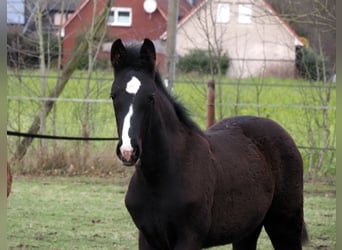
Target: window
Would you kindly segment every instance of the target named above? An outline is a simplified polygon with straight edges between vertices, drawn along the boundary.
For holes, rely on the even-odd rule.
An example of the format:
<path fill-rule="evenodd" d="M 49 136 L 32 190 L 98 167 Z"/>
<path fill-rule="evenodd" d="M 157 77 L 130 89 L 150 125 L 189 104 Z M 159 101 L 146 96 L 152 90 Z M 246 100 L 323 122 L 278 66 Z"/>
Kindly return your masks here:
<path fill-rule="evenodd" d="M 53 19 L 54 25 L 59 26 L 59 25 L 63 25 L 65 23 L 66 19 L 66 14 L 62 15 L 62 14 L 58 12 L 54 14 Z"/>
<path fill-rule="evenodd" d="M 239 7 L 239 13 L 238 22 L 241 23 L 250 23 L 252 22 L 251 17 L 252 19 L 252 5 L 250 4 L 240 4 Z"/>
<path fill-rule="evenodd" d="M 25 24 L 25 0 L 7 0 L 7 24 Z"/>
<path fill-rule="evenodd" d="M 228 23 L 230 18 L 230 5 L 227 3 L 218 3 L 217 5 L 216 22 L 217 23 Z"/>
<path fill-rule="evenodd" d="M 117 26 L 131 26 L 132 22 L 132 9 L 130 8 L 116 8 L 114 7 L 110 10 L 107 22 L 108 25 Z"/>

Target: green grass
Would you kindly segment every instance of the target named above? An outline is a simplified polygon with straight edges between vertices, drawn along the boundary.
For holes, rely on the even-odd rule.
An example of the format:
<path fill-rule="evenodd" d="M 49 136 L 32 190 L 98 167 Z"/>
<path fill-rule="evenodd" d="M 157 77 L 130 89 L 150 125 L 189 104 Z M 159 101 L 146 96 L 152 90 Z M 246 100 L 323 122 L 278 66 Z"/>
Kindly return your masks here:
<path fill-rule="evenodd" d="M 222 104 L 219 103 L 219 85 L 216 83 L 216 116 L 218 120 L 222 109 L 223 117 L 243 114 L 266 116 L 276 120 L 288 129 L 301 143 L 305 142 L 303 136 L 297 135 L 299 128 L 308 121 L 304 119 L 304 110 L 294 105 L 323 106 L 318 100 L 313 98 L 318 98 L 318 93 L 324 92 L 324 88 L 309 88 L 313 85 L 318 86 L 322 83 L 310 83 L 305 80 L 261 78 L 236 80 L 225 78 L 222 81 Z M 189 110 L 196 122 L 204 129 L 206 124 L 206 111 L 207 105 L 206 96 L 208 77 L 198 77 L 180 76 L 175 83 L 174 92 Z M 84 112 L 84 104 L 77 102 L 62 102 L 57 102 L 57 131 L 61 134 L 79 134 L 81 126 L 80 122 Z M 41 96 L 39 72 L 22 71 L 20 79 L 10 74 L 8 81 L 8 96 L 34 97 Z M 32 116 L 36 114 L 39 107 L 39 101 L 27 101 L 9 100 L 9 117 L 9 126 L 16 130 L 20 127 L 24 132 L 32 122 Z M 90 103 L 90 116 L 93 134 L 101 136 L 110 133 L 115 133 L 112 103 Z M 95 72 L 92 77 L 90 89 L 90 99 L 101 99 L 110 101 L 109 96 L 113 77 L 111 72 Z M 83 99 L 86 80 L 86 73 L 77 70 L 69 81 L 60 98 L 66 98 Z M 328 104 L 332 110 L 330 120 L 332 128 L 335 123 L 335 115 L 332 108 L 336 105 L 336 88 L 332 88 L 331 98 Z M 56 72 L 52 71 L 49 75 L 48 82 L 48 90 L 52 89 L 56 82 Z M 48 130 L 52 130 L 52 120 L 48 119 Z M 320 115 L 320 111 L 315 110 L 315 114 Z M 258 101 L 257 91 L 260 92 Z"/>
<path fill-rule="evenodd" d="M 14 177 L 11 195 L 8 200 L 8 235 L 9 249 L 123 249 L 137 249 L 137 232 L 124 206 L 124 197 L 127 186 L 118 183 L 118 179 L 110 178 L 96 178 L 76 177 L 72 178 L 52 177 L 41 178 L 35 177 Z M 310 244 L 303 249 L 308 250 L 320 249 L 331 250 L 336 249 L 336 199 L 334 186 L 307 184 L 305 188 L 305 218 L 310 238 Z M 258 243 L 258 250 L 264 250 L 272 249 L 267 237 L 263 231 Z M 211 248 L 216 250 L 231 249 L 226 247 Z"/>
<path fill-rule="evenodd" d="M 224 77 L 222 81 L 222 103 L 219 103 L 219 83 L 216 84 L 216 118 L 227 117 L 237 115 L 254 115 L 268 117 L 278 122 L 291 134 L 298 145 L 306 147 L 312 146 L 318 148 L 323 147 L 325 143 L 324 135 L 329 134 L 329 148 L 336 148 L 335 132 L 336 128 L 336 84 L 329 83 L 311 83 L 305 80 L 260 78 L 234 80 Z M 194 120 L 204 129 L 206 125 L 207 104 L 206 96 L 208 77 L 181 75 L 176 81 L 174 91 L 178 98 L 188 109 Z M 74 102 L 58 101 L 56 107 L 55 121 L 52 114 L 47 119 L 46 134 L 53 134 L 55 130 L 57 135 L 66 136 L 82 136 L 82 120 L 85 108 L 84 103 L 80 102 Z M 116 127 L 112 104 L 108 102 L 90 103 L 89 122 L 89 134 L 93 137 L 116 137 Z M 8 130 L 27 132 L 39 108 L 39 102 L 28 100 L 8 100 Z M 8 84 L 8 96 L 35 97 L 40 96 L 40 82 L 39 71 L 17 71 L 22 77 L 16 77 L 9 71 Z M 90 87 L 90 99 L 110 100 L 109 96 L 113 77 L 112 72 L 94 71 Z M 83 99 L 85 95 L 86 72 L 76 71 L 67 85 L 60 98 L 66 98 Z M 328 84 L 332 86 L 330 99 L 328 103 L 329 117 L 327 124 L 329 131 L 322 130 L 323 118 L 323 110 L 319 107 L 323 105 L 318 95 L 324 93 Z M 335 175 L 336 165 L 336 159 L 335 150 L 327 151 L 321 169 L 323 174 Z M 306 170 L 319 159 L 320 150 L 313 150 L 301 149 L 303 156 Z M 79 142 L 61 141 L 58 145 L 70 151 L 80 147 Z M 107 142 L 91 142 L 91 152 L 97 153 L 108 146 Z M 9 156 L 11 157 L 19 140 L 15 137 L 8 137 Z M 52 89 L 56 82 L 56 72 L 50 71 L 48 81 L 48 90 Z M 39 146 L 39 140 L 35 140 L 28 153 L 34 156 Z M 48 147 L 52 150 L 55 145 L 50 143 Z M 318 107 L 316 108 L 302 108 L 307 107 Z"/>
<path fill-rule="evenodd" d="M 123 249 L 134 249 L 136 245 L 136 233 L 127 212 L 124 208 L 124 198 L 125 186 L 119 186 L 114 184 L 109 180 L 48 178 L 46 179 L 25 178 L 15 179 L 13 186 L 13 192 L 9 199 L 8 211 L 9 239 L 9 245 L 11 249 Z"/>

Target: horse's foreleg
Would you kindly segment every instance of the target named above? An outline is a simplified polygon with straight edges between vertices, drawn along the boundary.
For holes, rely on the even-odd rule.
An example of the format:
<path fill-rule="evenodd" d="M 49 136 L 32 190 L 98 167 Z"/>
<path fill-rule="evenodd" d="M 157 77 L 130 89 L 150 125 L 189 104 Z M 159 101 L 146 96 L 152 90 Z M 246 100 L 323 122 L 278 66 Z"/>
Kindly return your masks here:
<path fill-rule="evenodd" d="M 260 225 L 256 230 L 249 235 L 238 242 L 234 242 L 233 245 L 233 250 L 253 250 L 257 249 L 257 241 L 261 231 L 262 227 L 262 225 Z"/>
<path fill-rule="evenodd" d="M 174 250 L 198 250 L 202 249 L 202 242 L 200 238 L 195 234 L 190 232 L 186 233 L 183 232 L 182 235 L 179 235 L 178 239 L 175 245 Z"/>
<path fill-rule="evenodd" d="M 199 240 L 195 240 L 194 238 L 190 237 L 184 237 L 184 234 L 182 237 L 178 239 L 173 248 L 169 246 L 167 249 L 172 248 L 172 250 L 200 250 L 201 248 L 201 244 Z M 142 232 L 139 232 L 139 250 L 160 250 L 160 248 L 155 248 L 150 245 L 144 236 Z"/>
<path fill-rule="evenodd" d="M 182 241 L 184 242 L 180 242 L 175 246 L 174 250 L 198 250 L 202 249 L 200 244 L 197 242 L 190 241 L 186 242 Z"/>
<path fill-rule="evenodd" d="M 143 233 L 139 231 L 139 238 L 138 245 L 139 243 L 138 247 L 140 247 L 137 249 L 142 250 L 157 250 L 151 246 L 147 241 L 143 234 L 141 234 Z"/>

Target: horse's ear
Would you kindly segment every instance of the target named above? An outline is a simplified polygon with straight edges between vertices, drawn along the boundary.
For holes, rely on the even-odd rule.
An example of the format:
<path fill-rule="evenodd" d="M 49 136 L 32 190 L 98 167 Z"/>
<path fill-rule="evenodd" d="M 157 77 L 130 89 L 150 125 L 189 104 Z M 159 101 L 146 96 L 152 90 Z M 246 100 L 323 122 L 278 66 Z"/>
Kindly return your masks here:
<path fill-rule="evenodd" d="M 117 70 L 121 64 L 125 61 L 125 58 L 127 54 L 126 48 L 124 46 L 121 40 L 122 39 L 117 39 L 117 40 L 113 42 L 111 49 L 111 61 L 113 68 Z"/>
<path fill-rule="evenodd" d="M 154 45 L 152 41 L 146 38 L 143 43 L 140 52 L 140 56 L 143 60 L 148 62 L 152 70 L 154 70 L 156 62 L 156 53 Z"/>

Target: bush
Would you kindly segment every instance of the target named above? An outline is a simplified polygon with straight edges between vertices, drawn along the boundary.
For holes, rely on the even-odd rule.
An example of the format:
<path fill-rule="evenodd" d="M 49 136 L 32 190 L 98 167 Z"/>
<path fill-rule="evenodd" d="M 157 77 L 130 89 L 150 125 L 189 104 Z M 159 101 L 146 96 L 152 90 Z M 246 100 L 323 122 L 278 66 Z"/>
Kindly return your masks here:
<path fill-rule="evenodd" d="M 209 52 L 205 50 L 201 50 L 197 49 L 198 50 L 191 50 L 190 53 L 183 57 L 180 57 L 177 66 L 180 71 L 185 73 L 194 72 L 209 74 L 213 73 L 217 74 L 219 71 L 217 67 L 218 63 L 220 65 L 220 69 L 223 75 L 227 72 L 229 65 L 229 59 L 227 55 L 225 53 L 221 58 L 215 57 L 210 57 L 210 56 Z M 212 72 L 211 70 L 212 67 Z"/>
<path fill-rule="evenodd" d="M 327 60 L 321 56 L 311 48 L 303 47 L 297 47 L 296 50 L 296 68 L 300 76 L 306 79 L 316 81 L 325 79 L 324 78 L 324 76 L 329 76 L 329 72 L 326 70 L 324 72 L 324 65 L 327 70 L 329 68 L 328 65 Z"/>

